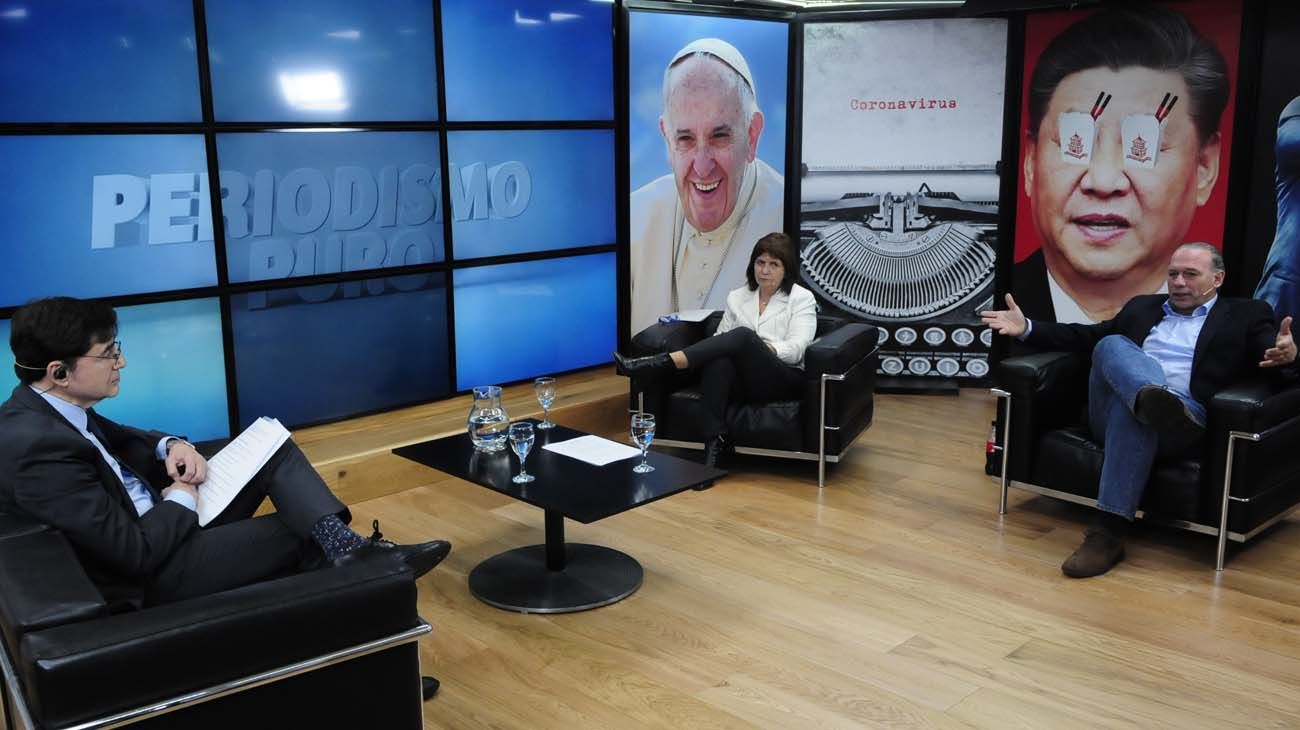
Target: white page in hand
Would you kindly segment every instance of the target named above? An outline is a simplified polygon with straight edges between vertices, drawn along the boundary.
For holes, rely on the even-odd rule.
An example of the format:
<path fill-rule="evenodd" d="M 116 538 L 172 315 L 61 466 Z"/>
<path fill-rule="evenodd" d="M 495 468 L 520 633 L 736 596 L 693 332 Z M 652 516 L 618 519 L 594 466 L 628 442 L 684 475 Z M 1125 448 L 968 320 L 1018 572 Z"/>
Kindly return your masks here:
<path fill-rule="evenodd" d="M 278 420 L 261 417 L 209 460 L 207 478 L 198 488 L 197 514 L 199 525 L 204 526 L 222 512 L 269 459 L 289 437 L 289 433 Z"/>
<path fill-rule="evenodd" d="M 561 442 L 547 444 L 543 449 L 599 466 L 603 466 L 612 462 L 640 455 L 640 450 L 611 440 L 592 435 L 586 435 Z"/>

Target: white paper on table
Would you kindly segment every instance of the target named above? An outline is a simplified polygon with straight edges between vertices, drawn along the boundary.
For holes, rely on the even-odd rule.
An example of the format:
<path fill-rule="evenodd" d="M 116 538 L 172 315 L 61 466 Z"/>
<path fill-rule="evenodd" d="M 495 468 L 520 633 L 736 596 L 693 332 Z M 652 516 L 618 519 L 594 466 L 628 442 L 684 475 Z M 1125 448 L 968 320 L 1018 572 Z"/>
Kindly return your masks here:
<path fill-rule="evenodd" d="M 680 311 L 673 314 L 678 321 L 689 322 L 702 322 L 710 316 L 714 310 L 710 309 L 693 309 Z"/>
<path fill-rule="evenodd" d="M 261 468 L 289 437 L 289 433 L 278 420 L 262 417 L 253 423 L 209 460 L 207 478 L 198 488 L 197 512 L 199 525 L 204 526 L 222 512 Z"/>
<path fill-rule="evenodd" d="M 641 453 L 639 449 L 594 435 L 586 435 L 561 442 L 546 444 L 543 449 L 594 465 L 601 466 L 617 461 L 634 457 L 639 457 Z"/>

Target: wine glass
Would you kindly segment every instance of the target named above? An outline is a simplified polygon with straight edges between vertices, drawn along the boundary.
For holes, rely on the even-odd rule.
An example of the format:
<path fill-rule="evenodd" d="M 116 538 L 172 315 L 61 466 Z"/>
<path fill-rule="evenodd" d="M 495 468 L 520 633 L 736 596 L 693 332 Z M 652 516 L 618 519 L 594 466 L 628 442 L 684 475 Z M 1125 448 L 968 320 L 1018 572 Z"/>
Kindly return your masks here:
<path fill-rule="evenodd" d="M 653 415 L 648 413 L 634 413 L 631 418 L 631 437 L 641 450 L 641 463 L 632 468 L 635 473 L 647 473 L 656 470 L 645 461 L 648 447 L 652 441 L 655 431 L 655 419 Z"/>
<path fill-rule="evenodd" d="M 513 483 L 527 483 L 535 480 L 534 476 L 527 474 L 525 466 L 526 459 L 535 441 L 535 434 L 533 424 L 525 422 L 520 422 L 509 425 L 508 433 L 508 439 L 512 449 L 519 459 L 521 468 L 520 473 L 512 478 Z"/>
<path fill-rule="evenodd" d="M 556 382 L 554 378 L 550 377 L 539 377 L 534 380 L 534 384 L 536 396 L 539 403 L 544 408 L 544 420 L 536 426 L 540 429 L 549 429 L 557 425 L 549 420 L 549 408 L 553 402 L 556 396 Z"/>

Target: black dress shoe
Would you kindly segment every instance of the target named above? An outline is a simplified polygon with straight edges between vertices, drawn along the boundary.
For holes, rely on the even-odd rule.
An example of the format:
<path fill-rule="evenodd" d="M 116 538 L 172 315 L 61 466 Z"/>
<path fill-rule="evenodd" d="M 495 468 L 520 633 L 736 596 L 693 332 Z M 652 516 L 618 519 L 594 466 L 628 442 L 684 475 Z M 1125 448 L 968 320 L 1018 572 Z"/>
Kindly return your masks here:
<path fill-rule="evenodd" d="M 1186 405 L 1175 393 L 1164 387 L 1156 385 L 1148 385 L 1139 390 L 1135 399 L 1134 415 L 1139 421 L 1153 427 L 1161 437 L 1172 440 L 1179 444 L 1190 444 L 1204 433 L 1204 427 L 1196 422 L 1191 412 Z"/>
<path fill-rule="evenodd" d="M 335 567 L 363 561 L 374 555 L 387 555 L 399 558 L 408 566 L 417 580 L 431 570 L 448 556 L 451 548 L 450 543 L 444 540 L 437 540 L 416 544 L 398 545 L 382 537 L 376 520 L 374 524 L 374 532 L 364 545 L 332 560 Z"/>
<path fill-rule="evenodd" d="M 440 687 L 439 680 L 431 676 L 421 676 L 422 694 L 422 700 L 427 701 L 436 694 Z"/>
<path fill-rule="evenodd" d="M 642 357 L 630 358 L 625 357 L 616 351 L 613 355 L 618 373 L 632 378 L 660 377 L 673 372 L 676 368 L 669 354 L 663 353 Z"/>

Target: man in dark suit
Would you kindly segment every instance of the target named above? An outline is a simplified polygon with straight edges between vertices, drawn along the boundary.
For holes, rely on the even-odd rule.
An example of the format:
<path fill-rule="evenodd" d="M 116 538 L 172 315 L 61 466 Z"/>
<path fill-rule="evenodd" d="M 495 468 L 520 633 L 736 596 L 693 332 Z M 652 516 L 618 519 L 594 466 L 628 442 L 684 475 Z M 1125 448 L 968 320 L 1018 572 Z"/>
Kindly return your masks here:
<path fill-rule="evenodd" d="M 374 536 L 366 540 L 345 525 L 350 516 L 291 440 L 285 443 L 222 513 L 201 529 L 194 509 L 207 474 L 207 461 L 191 444 L 178 437 L 119 425 L 93 411 L 94 404 L 117 394 L 126 360 L 117 336 L 117 314 L 105 303 L 58 297 L 34 301 L 15 312 L 10 341 L 20 382 L 0 411 L 0 512 L 24 516 L 59 529 L 72 543 L 89 575 L 110 600 L 131 604 L 167 602 L 224 590 L 318 564 L 353 562 L 371 554 L 405 560 L 418 577 L 442 560 L 451 548 L 444 540 L 400 547 Z M 266 496 L 276 505 L 276 513 L 255 518 L 252 514 Z"/>
<path fill-rule="evenodd" d="M 1036 349 L 1091 352 L 1092 362 L 1088 396 L 1089 426 L 1095 438 L 1104 442 L 1105 450 L 1098 500 L 1099 520 L 1087 531 L 1082 546 L 1061 566 L 1069 577 L 1088 577 L 1106 572 L 1123 558 L 1124 542 L 1157 456 L 1180 453 L 1195 445 L 1203 434 L 1207 403 L 1215 393 L 1259 368 L 1291 367 L 1297 357 L 1289 316 L 1277 327 L 1270 305 L 1255 299 L 1220 298 L 1217 291 L 1224 278 L 1223 259 L 1215 247 L 1202 243 L 1185 244 L 1174 252 L 1168 267 L 1168 295 L 1141 295 L 1130 300 L 1114 318 L 1093 325 L 1063 324 L 1027 319 L 1011 295 L 1006 296 L 1007 310 L 981 312 L 981 317 L 995 332 L 1015 337 Z"/>

